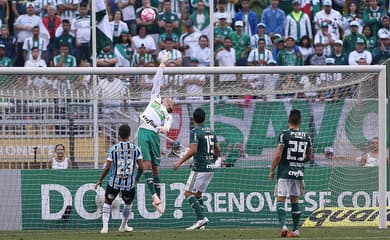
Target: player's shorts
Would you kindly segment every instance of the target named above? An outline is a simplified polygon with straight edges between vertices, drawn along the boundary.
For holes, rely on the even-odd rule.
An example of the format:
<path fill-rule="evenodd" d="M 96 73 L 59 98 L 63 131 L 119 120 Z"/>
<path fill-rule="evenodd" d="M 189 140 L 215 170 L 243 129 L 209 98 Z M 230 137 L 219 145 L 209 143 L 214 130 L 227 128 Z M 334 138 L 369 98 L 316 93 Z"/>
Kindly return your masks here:
<path fill-rule="evenodd" d="M 209 185 L 214 174 L 214 172 L 198 172 L 191 170 L 191 171 L 186 184 L 185 187 L 185 191 L 188 191 L 193 193 L 200 192 L 206 192 L 208 185 Z"/>
<path fill-rule="evenodd" d="M 146 129 L 142 128 L 139 128 L 138 133 L 138 145 L 140 148 L 143 156 L 143 160 L 150 161 L 151 161 L 152 165 L 159 166 L 160 164 L 161 157 L 160 152 L 160 141 L 159 134 L 151 130 Z"/>
<path fill-rule="evenodd" d="M 304 188 L 305 188 L 303 180 L 291 179 L 287 179 L 279 178 L 275 187 L 275 196 L 289 197 L 290 196 L 299 196 L 304 194 Z"/>
<path fill-rule="evenodd" d="M 121 192 L 123 201 L 127 204 L 131 204 L 133 201 L 135 197 L 135 187 L 134 187 L 129 190 L 123 190 L 115 189 L 109 185 L 107 183 L 107 186 L 105 192 L 105 197 L 108 201 L 113 202 L 119 193 L 120 192 Z"/>

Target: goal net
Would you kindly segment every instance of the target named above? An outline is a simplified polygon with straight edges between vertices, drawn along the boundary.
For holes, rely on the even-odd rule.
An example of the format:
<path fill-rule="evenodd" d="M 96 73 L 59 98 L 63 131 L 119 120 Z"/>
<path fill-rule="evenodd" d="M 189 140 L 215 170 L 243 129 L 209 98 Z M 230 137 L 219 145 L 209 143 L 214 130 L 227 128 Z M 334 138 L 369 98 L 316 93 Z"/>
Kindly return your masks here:
<path fill-rule="evenodd" d="M 137 229 L 162 228 L 186 228 L 197 219 L 182 193 L 191 167 L 188 162 L 177 171 L 173 171 L 172 166 L 189 146 L 189 133 L 193 125 L 191 118 L 194 109 L 202 107 L 207 115 L 206 124 L 214 128 L 222 149 L 222 155 L 216 163 L 215 174 L 207 191 L 203 194 L 205 215 L 210 219 L 209 228 L 278 226 L 274 193 L 275 182 L 269 181 L 269 172 L 279 133 L 287 127 L 287 117 L 292 108 L 302 112 L 302 129 L 312 137 L 314 151 L 313 160 L 305 165 L 305 193 L 301 198 L 301 224 L 308 217 L 307 226 L 352 226 L 354 222 L 371 223 L 373 227 L 379 225 L 378 205 L 381 199 L 386 201 L 386 189 L 381 192 L 379 186 L 386 186 L 386 164 L 379 156 L 378 143 L 386 149 L 386 124 L 379 119 L 385 110 L 380 100 L 386 97 L 377 90 L 384 89 L 385 75 L 383 66 L 331 67 L 289 68 L 270 67 L 260 68 L 167 68 L 161 95 L 172 97 L 175 101 L 173 126 L 169 133 L 161 136 L 161 162 L 162 200 L 166 210 L 161 217 L 151 205 L 151 198 L 143 176 L 137 187 L 137 194 L 132 206 L 129 224 Z M 155 68 L 126 69 L 82 69 L 23 69 L 19 75 L 2 72 L 0 84 L 0 132 L 0 177 L 1 181 L 0 230 L 13 229 L 101 229 L 101 211 L 104 189 L 94 191 L 94 185 L 100 175 L 110 145 L 117 141 L 117 131 L 120 125 L 125 123 L 131 126 L 134 141 L 139 121 L 138 117 L 150 99 L 151 81 Z M 65 155 L 71 162 L 72 169 L 64 170 L 49 169 L 49 161 L 55 157 L 54 146 L 61 143 L 65 146 Z M 118 198 L 114 203 L 110 220 L 110 229 L 117 229 L 121 220 L 122 201 Z M 290 205 L 287 201 L 287 222 L 291 223 Z"/>

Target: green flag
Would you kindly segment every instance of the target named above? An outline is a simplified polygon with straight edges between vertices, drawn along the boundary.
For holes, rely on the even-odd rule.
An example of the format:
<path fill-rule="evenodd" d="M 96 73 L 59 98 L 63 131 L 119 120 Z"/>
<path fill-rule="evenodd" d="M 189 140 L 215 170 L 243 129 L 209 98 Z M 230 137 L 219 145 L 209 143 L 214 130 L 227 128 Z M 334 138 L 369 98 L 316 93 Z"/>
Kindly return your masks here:
<path fill-rule="evenodd" d="M 109 21 L 106 9 L 105 0 L 96 0 L 96 39 L 97 53 L 99 53 L 105 46 L 114 44 L 113 43 L 112 38 L 112 30 L 109 24 Z"/>

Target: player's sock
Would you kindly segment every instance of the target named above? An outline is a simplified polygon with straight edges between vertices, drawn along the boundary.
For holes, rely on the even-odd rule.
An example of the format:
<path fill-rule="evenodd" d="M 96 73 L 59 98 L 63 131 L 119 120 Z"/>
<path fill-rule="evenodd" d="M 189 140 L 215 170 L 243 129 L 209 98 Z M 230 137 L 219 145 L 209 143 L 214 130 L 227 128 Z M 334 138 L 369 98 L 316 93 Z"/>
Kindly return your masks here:
<path fill-rule="evenodd" d="M 102 210 L 102 219 L 103 227 L 104 229 L 108 229 L 108 225 L 110 214 L 111 209 L 111 205 L 106 203 L 104 203 Z"/>
<path fill-rule="evenodd" d="M 204 203 L 202 195 L 199 199 L 198 197 L 197 199 L 202 209 L 203 210 L 204 210 L 204 206 L 205 208 Z"/>
<path fill-rule="evenodd" d="M 152 196 L 153 195 L 156 193 L 154 183 L 152 172 L 151 170 L 144 170 L 144 175 L 146 182 L 147 185 Z"/>
<path fill-rule="evenodd" d="M 128 219 L 130 214 L 130 204 L 125 204 L 123 209 L 122 216 L 122 221 L 121 226 L 123 226 L 123 227 L 127 226 Z"/>
<path fill-rule="evenodd" d="M 292 231 L 298 230 L 299 222 L 301 213 L 299 207 L 299 203 L 291 203 L 292 216 L 293 226 L 292 230 L 294 230 Z"/>
<path fill-rule="evenodd" d="M 276 204 L 277 212 L 278 220 L 279 218 L 280 227 L 283 227 L 285 224 L 285 219 L 286 215 L 285 208 L 285 203 L 283 202 L 277 202 Z"/>
<path fill-rule="evenodd" d="M 155 191 L 160 199 L 161 199 L 160 194 L 160 185 L 161 187 L 160 183 L 160 179 L 159 176 L 153 176 Z"/>
<path fill-rule="evenodd" d="M 198 220 L 202 220 L 204 217 L 204 216 L 201 205 L 200 206 L 199 202 L 194 195 L 190 195 L 187 199 L 191 207 L 194 209 Z"/>

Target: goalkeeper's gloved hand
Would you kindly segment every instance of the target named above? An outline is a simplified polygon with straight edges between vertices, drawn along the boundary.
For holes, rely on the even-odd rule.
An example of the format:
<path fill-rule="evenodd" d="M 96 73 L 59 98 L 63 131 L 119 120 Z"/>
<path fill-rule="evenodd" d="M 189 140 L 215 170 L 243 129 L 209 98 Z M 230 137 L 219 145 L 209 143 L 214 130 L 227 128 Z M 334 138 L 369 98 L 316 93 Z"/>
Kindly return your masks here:
<path fill-rule="evenodd" d="M 162 126 L 164 127 L 159 127 L 157 128 L 159 132 L 164 134 L 169 132 L 170 129 L 167 127 Z"/>
<path fill-rule="evenodd" d="M 162 55 L 161 59 L 161 63 L 165 63 L 164 64 L 170 59 L 170 53 L 168 52 L 166 53 L 163 55 Z"/>

